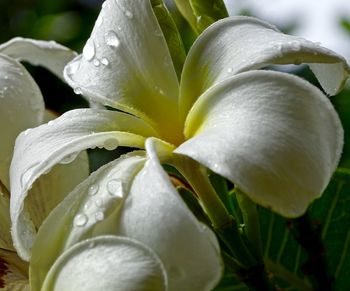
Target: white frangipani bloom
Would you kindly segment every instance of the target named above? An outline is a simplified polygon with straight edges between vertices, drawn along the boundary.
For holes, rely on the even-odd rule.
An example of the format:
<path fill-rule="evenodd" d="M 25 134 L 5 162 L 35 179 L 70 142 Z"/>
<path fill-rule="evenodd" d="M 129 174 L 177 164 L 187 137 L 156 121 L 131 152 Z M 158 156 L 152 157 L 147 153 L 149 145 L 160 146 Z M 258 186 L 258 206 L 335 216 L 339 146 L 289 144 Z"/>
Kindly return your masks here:
<path fill-rule="evenodd" d="M 28 263 L 21 260 L 17 254 L 12 242 L 10 231 L 10 194 L 9 169 L 16 137 L 20 132 L 25 130 L 24 135 L 28 134 L 31 129 L 51 119 L 53 114 L 45 110 L 44 100 L 37 85 L 25 68 L 18 60 L 26 61 L 43 66 L 62 78 L 62 69 L 76 54 L 65 47 L 52 42 L 38 41 L 29 39 L 15 38 L 0 46 L 0 129 L 2 138 L 0 145 L 0 290 L 29 290 L 28 279 Z M 31 215 L 32 221 L 37 229 L 51 210 L 78 184 L 88 176 L 88 160 L 84 151 L 74 163 L 54 167 L 51 172 L 44 175 L 33 184 L 30 190 L 30 196 L 25 204 L 25 208 Z M 49 189 L 51 195 L 47 195 Z"/>
<path fill-rule="evenodd" d="M 207 178 L 196 170 L 201 164 L 230 180 L 255 202 L 288 217 L 295 217 L 304 213 L 310 202 L 321 195 L 338 163 L 343 146 L 343 131 L 338 116 L 327 97 L 318 89 L 302 79 L 288 74 L 257 69 L 273 64 L 309 63 L 327 94 L 335 94 L 340 90 L 350 71 L 344 59 L 333 52 L 309 41 L 279 32 L 275 27 L 254 18 L 242 17 L 227 18 L 212 25 L 196 40 L 187 57 L 180 81 L 177 77 L 167 45 L 149 1 L 106 0 L 83 52 L 65 67 L 65 79 L 73 88 L 91 101 L 122 110 L 82 109 L 69 111 L 51 123 L 36 127 L 29 135 L 21 134 L 17 140 L 11 170 L 11 214 L 13 239 L 20 256 L 27 261 L 31 256 L 33 286 L 59 290 L 74 290 L 78 283 L 86 280 L 95 289 L 119 286 L 121 278 L 111 271 L 105 273 L 103 281 L 98 268 L 89 263 L 88 257 L 96 258 L 97 266 L 105 262 L 111 269 L 119 270 L 127 261 L 136 260 L 140 252 L 140 264 L 125 267 L 135 275 L 135 284 L 154 287 L 154 290 L 210 290 L 219 279 L 220 265 L 217 245 L 212 233 L 201 225 L 183 204 L 159 163 L 167 162 L 174 165 L 188 178 L 201 198 L 211 192 L 203 181 Z M 42 226 L 32 249 L 37 230 L 31 222 L 32 214 L 23 207 L 24 200 L 29 198 L 28 191 L 37 179 L 55 165 L 87 148 L 102 147 L 113 150 L 119 145 L 144 148 L 146 143 L 147 156 L 138 152 L 123 157 L 99 170 L 74 190 L 52 213 Z M 110 254 L 125 249 L 125 257 L 104 261 Z M 121 198 L 111 197 L 109 187 L 122 190 Z M 134 271 L 152 264 L 152 272 L 144 274 Z M 98 196 L 88 199 L 88 193 L 97 189 Z M 136 288 L 129 279 L 124 290 Z"/>

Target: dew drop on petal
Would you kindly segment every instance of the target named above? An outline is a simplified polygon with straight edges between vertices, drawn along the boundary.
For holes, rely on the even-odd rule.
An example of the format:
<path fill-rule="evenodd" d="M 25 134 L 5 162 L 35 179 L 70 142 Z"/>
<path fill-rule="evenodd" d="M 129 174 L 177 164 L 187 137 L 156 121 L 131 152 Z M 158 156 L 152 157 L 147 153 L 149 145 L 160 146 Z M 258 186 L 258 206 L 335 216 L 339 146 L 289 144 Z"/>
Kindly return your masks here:
<path fill-rule="evenodd" d="M 64 157 L 60 162 L 60 164 L 68 164 L 74 161 L 77 156 L 78 156 L 79 152 L 76 152 L 72 153 Z"/>
<path fill-rule="evenodd" d="M 95 46 L 94 41 L 90 38 L 89 38 L 86 44 L 83 49 L 83 55 L 86 60 L 90 61 L 94 58 L 95 54 Z"/>
<path fill-rule="evenodd" d="M 117 35 L 114 31 L 111 30 L 105 33 L 105 41 L 108 46 L 116 48 L 119 47 L 120 43 L 120 41 Z"/>
<path fill-rule="evenodd" d="M 96 221 L 102 221 L 104 218 L 104 213 L 101 211 L 99 211 L 95 213 L 95 217 Z"/>
<path fill-rule="evenodd" d="M 108 66 L 109 64 L 109 60 L 107 58 L 103 58 L 102 57 L 101 62 L 104 66 Z"/>
<path fill-rule="evenodd" d="M 117 138 L 110 138 L 106 140 L 105 140 L 103 144 L 103 147 L 108 150 L 112 150 L 116 149 L 119 145 L 119 142 Z"/>
<path fill-rule="evenodd" d="M 93 63 L 95 67 L 99 67 L 100 65 L 100 61 L 98 59 L 94 59 Z"/>
<path fill-rule="evenodd" d="M 233 70 L 230 66 L 227 70 L 228 73 L 232 73 L 233 71 Z"/>
<path fill-rule="evenodd" d="M 92 196 L 96 195 L 99 189 L 99 185 L 98 184 L 94 184 L 90 186 L 88 190 L 88 194 L 91 196 Z"/>
<path fill-rule="evenodd" d="M 124 10 L 124 13 L 127 18 L 132 19 L 133 17 L 132 11 L 131 13 L 129 10 Z"/>
<path fill-rule="evenodd" d="M 114 179 L 112 180 L 110 180 L 107 184 L 107 190 L 111 196 L 116 197 L 122 198 L 123 196 L 123 189 L 122 182 L 120 180 Z"/>
<path fill-rule="evenodd" d="M 82 91 L 80 87 L 75 87 L 73 90 L 75 94 L 80 95 L 82 94 Z"/>
<path fill-rule="evenodd" d="M 103 203 L 103 200 L 99 198 L 98 197 L 95 201 L 95 205 L 98 207 L 102 207 Z"/>
<path fill-rule="evenodd" d="M 81 213 L 77 214 L 74 218 L 74 225 L 80 227 L 80 226 L 84 226 L 87 222 L 88 221 L 88 217 L 84 214 Z"/>

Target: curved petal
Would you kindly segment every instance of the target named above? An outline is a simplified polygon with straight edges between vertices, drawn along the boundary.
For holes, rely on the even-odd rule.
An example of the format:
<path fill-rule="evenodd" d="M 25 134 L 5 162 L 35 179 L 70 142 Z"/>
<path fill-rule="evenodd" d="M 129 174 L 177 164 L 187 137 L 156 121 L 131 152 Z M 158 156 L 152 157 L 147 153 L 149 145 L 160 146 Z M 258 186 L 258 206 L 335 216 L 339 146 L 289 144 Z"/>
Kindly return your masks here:
<path fill-rule="evenodd" d="M 253 71 L 239 74 L 215 86 L 198 99 L 188 116 L 186 123 L 185 133 L 188 140 L 174 152 L 191 157 L 234 183 L 254 201 L 287 217 L 295 217 L 304 213 L 311 201 L 321 195 L 338 163 L 341 154 L 343 142 L 343 130 L 336 112 L 327 97 L 318 89 L 300 78 L 287 74 L 268 71 Z"/>
<path fill-rule="evenodd" d="M 38 126 L 42 121 L 44 113 L 44 102 L 40 90 L 25 68 L 18 62 L 4 55 L 0 55 L 0 70 L 1 74 L 0 81 L 0 129 L 1 133 L 0 154 L 0 179 L 5 186 L 9 189 L 9 175 L 8 173 L 16 137 L 22 131 L 30 127 Z"/>
<path fill-rule="evenodd" d="M 20 61 L 25 61 L 30 63 L 33 65 L 39 65 L 44 67 L 49 70 L 57 76 L 63 80 L 63 72 L 64 66 L 76 56 L 76 53 L 66 47 L 59 44 L 54 41 L 47 41 L 37 40 L 26 38 L 16 37 L 7 42 L 0 45 L 0 53 L 7 55 L 11 57 Z"/>
<path fill-rule="evenodd" d="M 48 217 L 39 230 L 37 238 L 33 247 L 31 262 L 31 283 L 33 288 L 39 289 L 47 273 L 61 253 L 80 241 L 101 234 L 114 234 L 116 229 L 116 223 L 119 211 L 128 192 L 135 176 L 143 165 L 145 160 L 143 152 L 134 152 L 123 156 L 116 160 L 100 168 L 89 176 L 86 180 L 73 190 L 67 197 Z"/>
<path fill-rule="evenodd" d="M 240 16 L 227 18 L 217 22 L 211 26 L 198 38 L 188 54 L 184 67 L 180 91 L 180 107 L 181 113 L 184 118 L 197 98 L 208 88 L 237 73 L 249 70 L 262 68 L 270 64 L 289 64 L 312 63 L 311 67 L 325 91 L 331 95 L 336 94 L 341 88 L 349 74 L 350 70 L 344 58 L 329 50 L 317 44 L 298 37 L 284 34 L 280 32 L 273 26 L 255 18 Z"/>
<path fill-rule="evenodd" d="M 78 109 L 67 112 L 55 120 L 25 132 L 21 133 L 16 142 L 15 151 L 10 170 L 11 180 L 11 204 L 10 209 L 12 224 L 12 235 L 15 246 L 22 258 L 28 260 L 31 246 L 33 238 L 36 232 L 27 212 L 23 210 L 23 204 L 29 190 L 36 180 L 42 175 L 46 173 L 55 165 L 59 163 L 66 164 L 74 160 L 79 152 L 88 148 L 97 147 L 103 147 L 110 150 L 115 149 L 118 145 L 127 146 L 143 147 L 144 141 L 144 136 L 152 136 L 156 135 L 152 129 L 141 120 L 130 115 L 119 112 L 103 110 L 85 109 Z"/>
<path fill-rule="evenodd" d="M 116 160 L 100 168 L 89 176 L 90 177 L 73 190 L 67 197 L 57 208 L 53 210 L 40 229 L 34 245 L 31 262 L 31 286 L 39 289 L 47 273 L 59 255 L 75 244 L 85 239 L 102 234 L 111 234 L 115 233 L 116 223 L 120 209 L 127 194 L 134 177 L 143 165 L 145 158 L 143 152 L 134 152 L 123 156 Z M 42 252 L 45 252 L 45 256 L 41 256 Z"/>
<path fill-rule="evenodd" d="M 20 259 L 15 252 L 10 251 L 6 250 L 0 248 L 0 290 L 9 291 L 30 291 L 29 285 L 28 278 L 28 264 Z"/>
<path fill-rule="evenodd" d="M 220 279 L 222 270 L 218 244 L 215 235 L 203 224 L 199 222 L 189 210 L 171 183 L 168 176 L 160 164 L 156 155 L 152 139 L 147 139 L 146 144 L 149 159 L 144 167 L 135 178 L 128 196 L 122 209 L 118 220 L 119 224 L 117 234 L 133 238 L 151 247 L 158 255 L 162 261 L 168 274 L 169 290 L 212 290 Z"/>
<path fill-rule="evenodd" d="M 81 93 L 85 96 L 99 102 L 131 113 L 148 121 L 161 132 L 162 136 L 172 140 L 176 131 L 181 132 L 178 122 L 177 104 L 178 96 L 178 81 L 164 37 L 152 9 L 150 1 L 136 0 L 132 1 L 124 0 L 105 0 L 101 11 L 91 35 L 84 48 L 82 55 L 78 57 L 65 68 L 65 79 L 76 91 Z"/>
<path fill-rule="evenodd" d="M 166 285 L 166 274 L 163 265 L 155 253 L 150 249 L 139 242 L 126 238 L 115 236 L 100 236 L 77 244 L 63 253 L 55 263 L 46 278 L 41 290 L 55 290 L 59 291 L 64 290 L 68 291 L 81 290 L 91 291 L 100 290 L 111 290 L 126 291 L 135 290 L 146 291 L 150 290 L 155 291 L 162 291 L 167 290 Z"/>

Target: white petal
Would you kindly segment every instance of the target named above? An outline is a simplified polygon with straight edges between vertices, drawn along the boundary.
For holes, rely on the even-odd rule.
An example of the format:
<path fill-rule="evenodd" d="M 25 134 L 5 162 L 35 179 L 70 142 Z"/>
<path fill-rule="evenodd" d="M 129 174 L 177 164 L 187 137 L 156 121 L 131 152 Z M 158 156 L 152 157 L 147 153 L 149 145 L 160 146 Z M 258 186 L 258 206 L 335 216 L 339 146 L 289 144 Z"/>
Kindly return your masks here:
<path fill-rule="evenodd" d="M 90 291 L 101 290 L 109 290 L 128 291 L 132 290 L 147 291 L 161 291 L 166 290 L 166 275 L 161 262 L 155 253 L 144 245 L 134 240 L 115 236 L 102 236 L 81 242 L 68 250 L 60 256 L 50 271 L 41 290 L 73 291 L 80 290 Z"/>
<path fill-rule="evenodd" d="M 20 255 L 24 259 L 28 259 L 30 255 L 29 252 L 35 232 L 33 225 L 25 210 L 23 212 L 23 203 L 33 183 L 42 175 L 47 172 L 55 165 L 59 163 L 68 163 L 75 159 L 79 152 L 88 148 L 97 147 L 103 147 L 110 150 L 114 149 L 119 145 L 142 147 L 144 143 L 144 139 L 141 135 L 154 135 L 154 131 L 142 121 L 130 115 L 114 111 L 86 109 L 71 110 L 55 120 L 31 130 L 29 133 L 24 132 L 17 138 L 15 151 L 11 167 L 11 206 L 12 234 L 15 245 Z"/>
<path fill-rule="evenodd" d="M 31 261 L 31 281 L 32 287 L 39 289 L 47 273 L 60 254 L 78 242 L 91 237 L 102 234 L 115 234 L 117 225 L 117 219 L 124 200 L 128 193 L 135 176 L 143 166 L 145 159 L 143 152 L 132 152 L 100 168 L 89 176 L 86 180 L 73 190 L 61 204 L 50 214 L 41 227 L 38 233 L 33 249 Z"/>
<path fill-rule="evenodd" d="M 317 44 L 299 37 L 287 35 L 280 32 L 273 26 L 255 18 L 240 16 L 227 18 L 217 22 L 208 28 L 196 41 L 189 53 L 183 71 L 180 96 L 181 112 L 184 118 L 195 101 L 205 90 L 237 73 L 249 70 L 261 68 L 271 64 L 289 64 L 312 63 L 312 68 L 322 86 L 328 94 L 334 95 L 340 90 L 350 72 L 349 68 L 344 59 L 332 51 L 322 47 Z"/>
<path fill-rule="evenodd" d="M 136 177 L 120 214 L 118 234 L 133 238 L 151 247 L 158 255 L 162 261 L 168 274 L 169 290 L 211 290 L 217 283 L 221 275 L 221 262 L 218 245 L 214 234 L 194 217 L 180 197 L 172 184 L 168 176 L 159 163 L 151 140 L 146 140 L 146 146 L 149 158 L 144 167 Z"/>
<path fill-rule="evenodd" d="M 0 55 L 0 129 L 1 133 L 0 154 L 0 179 L 8 189 L 9 187 L 9 175 L 8 173 L 16 137 L 20 132 L 30 127 L 39 125 L 42 121 L 44 113 L 44 102 L 40 90 L 25 68 L 18 62 L 4 55 Z"/>
<path fill-rule="evenodd" d="M 0 45 L 0 53 L 4 54 L 21 61 L 25 61 L 30 63 L 33 65 L 39 65 L 45 67 L 60 78 L 63 78 L 63 72 L 64 66 L 76 56 L 75 52 L 53 41 L 47 41 L 37 40 L 26 38 L 16 37 L 7 42 Z"/>
<path fill-rule="evenodd" d="M 167 137 L 170 131 L 177 131 L 181 134 L 177 119 L 178 82 L 167 45 L 151 6 L 150 1 L 136 0 L 132 1 L 124 0 L 106 0 L 90 37 L 85 46 L 82 55 L 78 57 L 65 68 L 65 78 L 72 87 L 81 91 L 84 96 L 104 104 L 129 112 L 152 122 L 161 129 L 163 135 Z"/>
<path fill-rule="evenodd" d="M 191 111 L 186 122 L 185 136 L 190 139 L 174 151 L 189 156 L 230 180 L 243 190 L 252 200 L 287 217 L 295 217 L 303 214 L 312 200 L 321 195 L 338 163 L 341 154 L 343 142 L 343 130 L 336 112 L 327 97 L 318 89 L 300 78 L 287 74 L 268 71 L 253 71 L 239 74 L 213 87 L 198 99 Z"/>

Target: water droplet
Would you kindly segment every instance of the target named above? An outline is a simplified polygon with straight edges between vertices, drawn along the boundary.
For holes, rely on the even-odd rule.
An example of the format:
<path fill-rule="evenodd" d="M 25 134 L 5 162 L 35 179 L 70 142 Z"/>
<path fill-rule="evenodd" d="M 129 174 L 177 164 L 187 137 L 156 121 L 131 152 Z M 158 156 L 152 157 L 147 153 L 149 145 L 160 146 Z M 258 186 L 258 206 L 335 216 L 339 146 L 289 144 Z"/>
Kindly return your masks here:
<path fill-rule="evenodd" d="M 122 198 L 123 196 L 123 189 L 122 182 L 120 180 L 112 179 L 114 180 L 110 180 L 107 184 L 107 190 L 111 196 Z"/>
<path fill-rule="evenodd" d="M 102 58 L 101 61 L 102 64 L 106 66 L 110 65 L 109 64 L 109 60 L 106 58 Z"/>
<path fill-rule="evenodd" d="M 164 91 L 158 86 L 155 86 L 155 89 L 159 94 L 164 95 L 165 95 Z"/>
<path fill-rule="evenodd" d="M 76 152 L 72 153 L 64 157 L 60 162 L 60 164 L 68 164 L 74 161 L 77 156 L 79 153 L 80 152 Z"/>
<path fill-rule="evenodd" d="M 112 150 L 116 149 L 119 145 L 119 142 L 117 138 L 110 138 L 106 140 L 105 140 L 103 144 L 103 147 L 108 150 Z"/>
<path fill-rule="evenodd" d="M 114 31 L 109 31 L 105 33 L 105 38 L 106 44 L 112 47 L 116 47 L 115 48 L 119 47 L 120 43 L 120 41 L 117 35 Z"/>
<path fill-rule="evenodd" d="M 86 60 L 90 61 L 94 58 L 95 54 L 95 48 L 94 41 L 90 38 L 89 38 L 86 44 L 83 49 L 83 56 L 84 56 Z"/>
<path fill-rule="evenodd" d="M 8 80 L 9 76 L 8 78 L 8 75 L 5 75 L 4 78 L 6 80 Z"/>
<path fill-rule="evenodd" d="M 80 214 L 82 213 L 78 214 L 74 217 L 74 225 L 77 226 L 83 226 L 87 223 L 88 219 L 88 217 L 84 214 Z"/>
<path fill-rule="evenodd" d="M 227 70 L 228 73 L 232 73 L 233 71 L 233 70 L 230 66 Z"/>
<path fill-rule="evenodd" d="M 104 213 L 101 211 L 99 211 L 95 213 L 95 217 L 96 221 L 102 221 L 104 218 Z"/>
<path fill-rule="evenodd" d="M 93 63 L 95 67 L 101 66 L 100 65 L 100 61 L 98 59 L 94 59 Z"/>
<path fill-rule="evenodd" d="M 97 193 L 99 189 L 99 185 L 98 184 L 94 184 L 90 186 L 88 190 L 88 194 L 91 196 L 94 196 L 96 193 L 97 195 Z"/>
<path fill-rule="evenodd" d="M 66 72 L 68 76 L 71 76 L 76 73 L 80 65 L 80 62 L 73 62 L 69 64 L 66 68 Z"/>
<path fill-rule="evenodd" d="M 75 94 L 80 95 L 82 94 L 82 91 L 80 87 L 76 87 L 73 89 Z"/>
<path fill-rule="evenodd" d="M 92 206 L 92 202 L 93 201 L 89 200 L 85 203 L 84 208 L 86 210 L 87 210 Z"/>
<path fill-rule="evenodd" d="M 117 26 L 117 28 L 120 32 L 122 30 L 121 26 Z"/>
<path fill-rule="evenodd" d="M 132 19 L 133 17 L 132 11 L 131 13 L 129 10 L 124 10 L 124 13 L 127 18 Z"/>
<path fill-rule="evenodd" d="M 98 207 L 102 207 L 103 203 L 103 200 L 99 198 L 95 200 L 95 205 Z"/>

